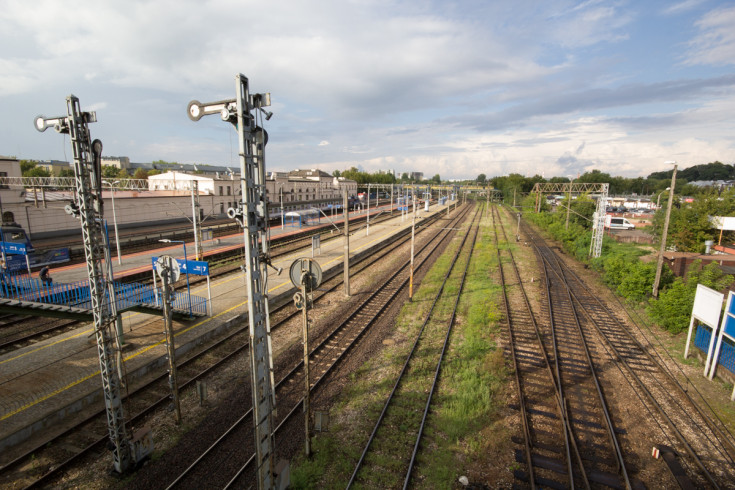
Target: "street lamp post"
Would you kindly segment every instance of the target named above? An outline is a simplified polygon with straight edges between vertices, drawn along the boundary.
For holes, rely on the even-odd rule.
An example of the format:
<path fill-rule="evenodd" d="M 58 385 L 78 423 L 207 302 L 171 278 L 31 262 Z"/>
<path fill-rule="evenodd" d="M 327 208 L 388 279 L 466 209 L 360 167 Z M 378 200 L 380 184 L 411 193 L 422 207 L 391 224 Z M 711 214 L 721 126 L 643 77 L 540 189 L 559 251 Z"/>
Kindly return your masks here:
<path fill-rule="evenodd" d="M 671 184 L 669 194 L 669 199 L 667 205 L 667 209 L 664 226 L 661 239 L 661 245 L 658 257 L 655 280 L 653 286 L 652 293 L 653 297 L 658 297 L 658 292 L 662 270 L 663 262 L 663 257 L 666 246 L 667 235 L 672 205 L 675 186 L 675 182 L 677 171 L 677 164 L 675 161 L 665 162 L 674 165 Z"/>
<path fill-rule="evenodd" d="M 118 265 L 121 265 L 121 256 L 120 251 L 119 238 L 118 227 L 116 218 L 115 203 L 114 197 L 115 193 L 113 186 L 119 183 L 119 180 L 111 183 L 108 181 L 102 181 L 110 187 L 111 193 L 112 204 L 113 218 L 115 234 L 117 254 Z"/>
<path fill-rule="evenodd" d="M 183 245 L 183 247 L 185 258 L 185 262 L 187 289 L 189 308 L 190 318 L 194 317 L 193 316 L 191 298 L 190 283 L 189 279 L 188 266 L 188 259 L 186 250 L 186 246 L 184 241 L 173 240 L 167 239 L 160 239 L 159 242 L 166 243 L 179 243 Z"/>
<path fill-rule="evenodd" d="M 660 198 L 663 193 L 670 190 L 671 188 L 672 187 L 668 187 L 663 191 L 662 191 L 658 194 L 657 201 L 657 210 L 660 209 Z"/>

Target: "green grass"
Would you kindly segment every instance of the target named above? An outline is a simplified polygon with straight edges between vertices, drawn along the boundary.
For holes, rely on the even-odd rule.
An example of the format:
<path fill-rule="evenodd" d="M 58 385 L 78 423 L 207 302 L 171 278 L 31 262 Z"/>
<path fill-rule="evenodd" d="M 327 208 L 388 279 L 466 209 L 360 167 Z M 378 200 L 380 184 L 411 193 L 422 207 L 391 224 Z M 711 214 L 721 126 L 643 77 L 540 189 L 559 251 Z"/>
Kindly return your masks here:
<path fill-rule="evenodd" d="M 468 273 L 449 350 L 445 362 L 420 452 L 414 481 L 427 488 L 445 488 L 453 486 L 460 468 L 480 459 L 489 443 L 487 426 L 496 420 L 498 407 L 505 403 L 503 396 L 507 373 L 501 349 L 496 346 L 494 340 L 500 333 L 498 303 L 502 289 L 492 280 L 498 265 L 489 220 L 484 219 Z M 393 337 L 397 344 L 385 348 L 350 377 L 350 382 L 330 413 L 332 424 L 328 433 L 322 433 L 313 438 L 313 457 L 307 461 L 302 455 L 291 462 L 292 488 L 343 488 L 350 476 L 408 352 L 447 270 L 461 238 L 455 238 L 446 251 L 424 278 L 411 303 L 406 303 L 398 317 Z M 399 463 L 396 454 L 409 455 L 413 444 L 412 426 L 420 421 L 421 413 L 409 409 L 395 417 L 395 426 L 379 429 L 381 452 L 368 455 L 387 470 L 364 476 L 372 484 L 384 487 L 402 486 L 389 469 Z M 415 364 L 425 374 L 432 374 L 435 367 L 433 349 L 422 345 Z M 409 379 L 406 383 L 408 390 L 405 396 L 423 406 L 422 393 L 413 393 L 409 388 L 423 386 L 418 380 Z M 446 319 L 451 312 L 453 299 L 440 301 L 436 315 Z M 459 273 L 452 273 L 445 290 L 450 295 L 458 289 Z M 461 266 L 464 260 L 460 257 L 457 265 Z"/>
<path fill-rule="evenodd" d="M 482 435 L 496 419 L 499 407 L 505 403 L 503 398 L 508 374 L 502 352 L 493 339 L 502 332 L 498 322 L 500 315 L 498 305 L 501 300 L 501 288 L 493 279 L 497 266 L 497 256 L 493 242 L 492 227 L 483 220 L 460 303 L 461 310 L 452 340 L 451 349 L 443 367 L 440 389 L 434 401 L 433 408 L 419 460 L 419 465 L 415 476 L 422 486 L 430 488 L 447 488 L 453 485 L 459 473 L 466 474 L 468 463 L 482 458 L 489 441 Z"/>

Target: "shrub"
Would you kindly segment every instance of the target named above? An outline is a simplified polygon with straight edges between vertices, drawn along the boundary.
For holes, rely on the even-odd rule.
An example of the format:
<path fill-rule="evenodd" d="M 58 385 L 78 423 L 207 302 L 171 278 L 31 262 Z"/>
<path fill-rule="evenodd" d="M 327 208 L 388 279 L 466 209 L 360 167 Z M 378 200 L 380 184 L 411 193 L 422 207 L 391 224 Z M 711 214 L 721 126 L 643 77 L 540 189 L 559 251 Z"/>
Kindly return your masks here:
<path fill-rule="evenodd" d="M 654 320 L 673 333 L 679 333 L 688 327 L 698 283 L 716 290 L 722 290 L 728 287 L 733 281 L 733 276 L 724 274 L 715 262 L 703 267 L 700 260 L 691 264 L 685 280 L 677 278 L 669 288 L 661 290 L 658 299 L 652 299 L 649 303 L 649 313 Z"/>
<path fill-rule="evenodd" d="M 660 291 L 658 299 L 652 299 L 649 304 L 649 314 L 656 322 L 672 333 L 678 333 L 686 329 L 689 323 L 695 292 L 685 284 L 681 278 L 677 278 L 671 286 L 664 290 Z"/>

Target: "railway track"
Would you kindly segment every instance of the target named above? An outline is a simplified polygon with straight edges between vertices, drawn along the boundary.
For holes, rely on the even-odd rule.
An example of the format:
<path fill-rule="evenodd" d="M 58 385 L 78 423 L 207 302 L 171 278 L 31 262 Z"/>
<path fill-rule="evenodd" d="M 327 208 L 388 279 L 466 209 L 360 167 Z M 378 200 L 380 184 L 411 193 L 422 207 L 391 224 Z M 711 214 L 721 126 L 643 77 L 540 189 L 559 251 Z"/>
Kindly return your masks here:
<path fill-rule="evenodd" d="M 337 325 L 331 327 L 320 337 L 314 340 L 315 346 L 310 352 L 310 373 L 318 373 L 310 381 L 310 392 L 315 393 L 329 377 L 333 371 L 401 293 L 405 293 L 408 286 L 410 261 L 406 260 L 380 285 Z M 219 488 L 246 488 L 254 485 L 255 477 L 253 464 L 255 457 L 252 445 L 252 432 L 251 410 L 249 409 L 170 483 L 166 488 L 201 488 L 204 484 Z M 303 392 L 305 382 L 303 361 L 298 361 L 276 383 L 276 395 L 280 409 L 274 433 L 277 447 L 288 444 L 285 440 L 294 438 L 304 429 L 293 431 L 297 416 L 302 416 Z M 452 230 L 444 228 L 439 230 L 427 243 L 416 252 L 416 269 L 423 267 L 438 247 L 450 239 Z M 455 219 L 454 223 L 465 218 L 466 212 Z M 212 472 L 213 467 L 219 468 L 215 476 Z M 284 405 L 287 412 L 283 416 Z"/>
<path fill-rule="evenodd" d="M 26 488 L 37 488 L 47 485 L 66 468 L 73 466 L 86 456 L 101 450 L 107 441 L 107 431 L 104 411 L 100 410 L 75 426 L 31 449 L 0 469 L 0 484 L 22 482 Z M 213 371 L 247 350 L 249 335 L 247 323 L 211 346 L 179 364 L 178 371 L 180 390 L 187 388 Z M 140 427 L 152 412 L 168 404 L 170 399 L 167 373 L 163 373 L 141 386 L 130 390 L 124 400 L 126 411 L 133 415 L 128 421 L 131 427 Z M 405 234 L 401 239 L 353 265 L 353 274 L 358 274 L 384 258 L 410 238 Z M 272 329 L 278 328 L 299 312 L 287 305 L 271 312 L 276 319 Z M 326 282 L 315 296 L 316 303 L 341 284 L 341 276 Z M 23 471 L 29 464 L 49 469 L 40 473 Z M 422 221 L 419 231 L 429 228 L 434 219 L 430 218 Z M 204 369 L 202 363 L 211 364 Z"/>
<path fill-rule="evenodd" d="M 482 213 L 478 210 L 472 219 L 470 230 L 466 233 L 453 258 L 415 339 L 413 345 L 378 418 L 346 487 L 377 488 L 394 487 L 396 481 L 402 481 L 404 490 L 410 484 L 426 421 L 440 374 L 442 365 L 454 324 L 457 308 L 479 229 L 479 218 Z M 454 292 L 444 291 L 451 274 L 460 274 L 459 285 Z M 435 309 L 440 300 L 452 303 L 451 312 L 447 315 Z M 427 359 L 431 359 L 432 370 L 427 368 Z M 401 428 L 398 443 L 396 431 L 397 426 Z M 464 256 L 464 264 L 459 261 L 460 255 Z"/>
<path fill-rule="evenodd" d="M 642 483 L 631 478 L 619 439 L 620 430 L 613 418 L 596 371 L 596 363 L 592 352 L 596 348 L 582 330 L 579 315 L 565 282 L 554 278 L 549 273 L 545 282 L 546 309 L 544 322 L 535 319 L 541 312 L 533 313 L 511 248 L 498 246 L 501 275 L 507 288 L 505 302 L 511 342 L 510 350 L 516 368 L 520 413 L 523 429 L 522 448 L 516 451 L 516 461 L 526 465 L 526 472 L 515 471 L 516 479 L 530 487 L 573 488 L 577 487 L 642 488 Z M 495 221 L 504 242 L 509 243 L 497 209 Z M 501 247 L 505 252 L 506 260 L 502 260 Z"/>
<path fill-rule="evenodd" d="M 546 267 L 549 279 L 564 283 L 568 288 L 568 293 L 582 319 L 581 324 L 586 336 L 599 338 L 607 355 L 607 359 L 613 359 L 630 387 L 634 390 L 640 402 L 639 410 L 645 410 L 658 431 L 657 445 L 665 457 L 674 477 L 682 488 L 735 488 L 735 440 L 713 412 L 703 409 L 681 385 L 652 347 L 641 343 L 623 319 L 603 302 L 585 283 L 582 279 L 563 263 L 558 254 L 544 243 L 530 228 L 526 227 L 526 232 Z"/>
<path fill-rule="evenodd" d="M 8 353 L 44 340 L 68 331 L 77 327 L 80 322 L 76 320 L 62 319 L 53 319 L 42 317 L 36 317 L 16 316 L 11 323 L 3 323 L 0 327 L 0 355 Z"/>

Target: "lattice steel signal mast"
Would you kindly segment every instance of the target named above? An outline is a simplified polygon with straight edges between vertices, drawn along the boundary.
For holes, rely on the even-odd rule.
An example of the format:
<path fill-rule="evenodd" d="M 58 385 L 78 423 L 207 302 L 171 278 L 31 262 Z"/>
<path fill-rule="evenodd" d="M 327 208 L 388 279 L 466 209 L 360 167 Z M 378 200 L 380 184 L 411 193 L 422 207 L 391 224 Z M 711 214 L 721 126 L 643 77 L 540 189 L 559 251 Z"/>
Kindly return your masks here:
<path fill-rule="evenodd" d="M 80 219 L 91 294 L 91 302 L 108 425 L 109 436 L 113 446 L 113 465 L 117 472 L 124 473 L 131 465 L 131 448 L 126 432 L 124 414 L 120 392 L 120 380 L 117 374 L 113 352 L 113 339 L 116 314 L 111 305 L 115 300 L 113 288 L 109 287 L 109 279 L 105 275 L 105 241 L 103 227 L 102 176 L 100 161 L 102 146 L 100 140 L 91 140 L 88 124 L 96 121 L 96 112 L 81 112 L 78 97 L 71 95 L 67 97 L 67 116 L 52 118 L 36 117 L 35 128 L 42 132 L 52 125 L 58 133 L 69 134 L 73 152 L 76 196 L 74 203 L 67 206 L 67 211 Z M 110 293 L 109 302 L 104 301 L 106 291 Z"/>
<path fill-rule="evenodd" d="M 273 114 L 262 109 L 270 105 L 270 94 L 250 94 L 248 79 L 240 73 L 236 77 L 236 98 L 204 104 L 194 100 L 188 104 L 188 117 L 196 122 L 204 115 L 219 114 L 223 120 L 234 125 L 238 133 L 241 176 L 242 202 L 241 207 L 228 210 L 228 216 L 236 219 L 244 229 L 248 307 L 250 331 L 250 365 L 255 429 L 255 440 L 258 469 L 258 488 L 275 488 L 274 465 L 273 412 L 275 408 L 275 398 L 269 316 L 267 296 L 267 267 L 270 263 L 268 255 L 267 226 L 267 207 L 265 181 L 265 158 L 264 149 L 267 142 L 267 134 L 264 129 L 256 124 L 256 120 L 269 119 Z"/>

